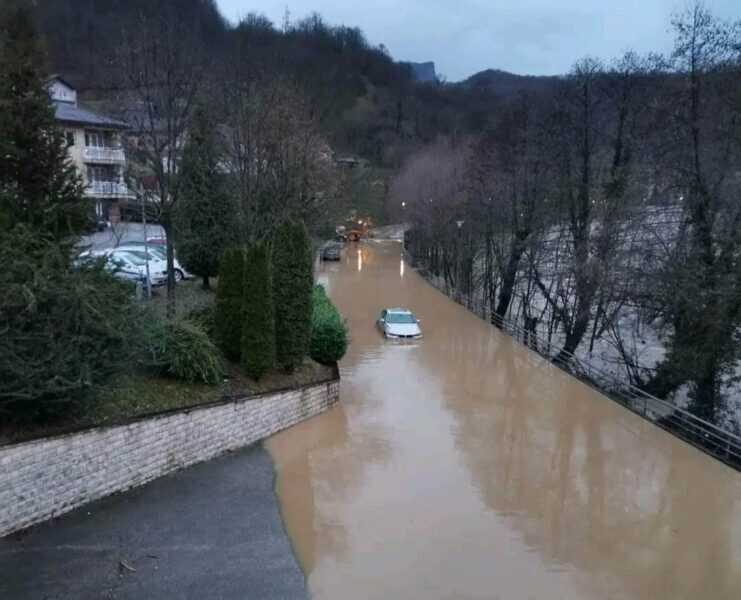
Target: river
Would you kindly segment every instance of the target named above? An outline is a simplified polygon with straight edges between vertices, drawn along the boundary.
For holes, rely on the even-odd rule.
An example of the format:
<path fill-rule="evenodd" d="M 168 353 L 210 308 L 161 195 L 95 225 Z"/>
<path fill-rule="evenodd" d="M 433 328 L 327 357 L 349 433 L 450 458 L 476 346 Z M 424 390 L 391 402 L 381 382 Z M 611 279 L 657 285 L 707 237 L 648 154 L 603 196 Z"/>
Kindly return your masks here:
<path fill-rule="evenodd" d="M 741 475 L 640 418 L 556 368 L 432 288 L 405 262 L 399 243 L 370 241 L 346 246 L 341 262 L 321 264 L 318 278 L 347 319 L 353 340 L 341 366 L 341 402 L 332 410 L 273 437 L 267 444 L 277 468 L 277 486 L 284 522 L 314 599 L 637 599 L 741 599 Z M 421 321 L 425 339 L 410 345 L 384 341 L 374 323 L 382 307 L 410 307 Z"/>

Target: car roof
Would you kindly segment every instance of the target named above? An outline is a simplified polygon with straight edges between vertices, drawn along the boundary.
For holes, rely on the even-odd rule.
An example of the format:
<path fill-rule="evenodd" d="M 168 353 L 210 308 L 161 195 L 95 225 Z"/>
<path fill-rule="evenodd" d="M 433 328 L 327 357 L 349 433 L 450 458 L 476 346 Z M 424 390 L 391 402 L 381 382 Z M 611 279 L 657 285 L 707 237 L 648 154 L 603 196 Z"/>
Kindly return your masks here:
<path fill-rule="evenodd" d="M 410 314 L 413 312 L 409 310 L 404 308 L 389 308 L 385 310 L 389 313 L 395 313 Z"/>

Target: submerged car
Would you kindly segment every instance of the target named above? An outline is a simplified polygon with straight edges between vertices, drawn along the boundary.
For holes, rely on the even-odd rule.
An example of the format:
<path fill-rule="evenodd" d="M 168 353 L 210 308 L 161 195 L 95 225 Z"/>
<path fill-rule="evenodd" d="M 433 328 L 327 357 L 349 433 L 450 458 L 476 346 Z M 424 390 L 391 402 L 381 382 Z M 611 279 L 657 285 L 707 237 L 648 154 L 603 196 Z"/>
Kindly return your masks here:
<path fill-rule="evenodd" d="M 322 250 L 321 255 L 322 260 L 329 261 L 339 261 L 341 258 L 341 254 L 342 246 L 338 243 L 329 243 L 324 246 Z"/>
<path fill-rule="evenodd" d="M 422 333 L 419 325 L 419 321 L 411 311 L 403 308 L 389 308 L 382 311 L 377 323 L 379 328 L 386 338 L 391 339 L 418 339 L 422 338 Z"/>

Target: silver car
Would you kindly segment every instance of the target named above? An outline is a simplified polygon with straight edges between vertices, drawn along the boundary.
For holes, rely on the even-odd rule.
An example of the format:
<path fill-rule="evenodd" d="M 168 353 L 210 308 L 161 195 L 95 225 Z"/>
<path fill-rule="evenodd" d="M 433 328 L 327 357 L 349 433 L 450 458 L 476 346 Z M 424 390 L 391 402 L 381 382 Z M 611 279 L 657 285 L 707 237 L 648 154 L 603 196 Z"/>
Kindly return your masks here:
<path fill-rule="evenodd" d="M 403 308 L 389 308 L 382 311 L 377 323 L 379 328 L 386 338 L 391 339 L 418 339 L 422 338 L 422 333 L 419 325 L 419 321 L 411 311 Z"/>

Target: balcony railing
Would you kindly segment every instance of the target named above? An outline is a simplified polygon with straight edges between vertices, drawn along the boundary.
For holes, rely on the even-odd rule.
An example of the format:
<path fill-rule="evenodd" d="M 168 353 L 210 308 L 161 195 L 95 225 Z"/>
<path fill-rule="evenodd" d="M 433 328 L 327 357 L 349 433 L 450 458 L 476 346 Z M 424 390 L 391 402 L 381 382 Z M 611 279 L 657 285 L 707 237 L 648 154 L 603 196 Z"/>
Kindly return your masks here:
<path fill-rule="evenodd" d="M 94 181 L 89 183 L 85 191 L 86 195 L 98 197 L 101 196 L 130 198 L 134 196 L 125 183 L 109 181 Z"/>
<path fill-rule="evenodd" d="M 83 159 L 87 161 L 106 163 L 118 163 L 125 162 L 125 154 L 122 147 L 112 147 L 86 146 L 83 150 Z"/>

